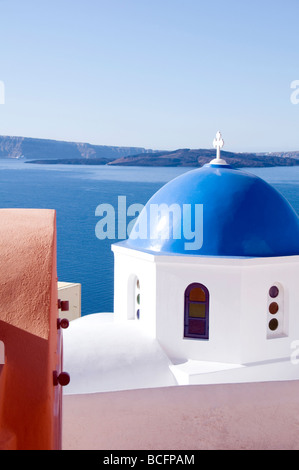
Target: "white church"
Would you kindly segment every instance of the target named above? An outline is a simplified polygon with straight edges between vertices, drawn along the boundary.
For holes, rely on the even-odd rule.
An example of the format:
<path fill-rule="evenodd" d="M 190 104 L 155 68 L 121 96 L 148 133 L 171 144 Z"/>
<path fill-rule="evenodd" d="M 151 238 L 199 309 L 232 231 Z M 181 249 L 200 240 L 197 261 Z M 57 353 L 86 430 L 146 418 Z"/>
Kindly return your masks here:
<path fill-rule="evenodd" d="M 219 131 L 213 144 L 217 151 L 216 158 L 202 167 L 185 173 L 166 184 L 150 199 L 140 214 L 128 239 L 112 246 L 115 261 L 114 284 L 114 312 L 90 315 L 73 321 L 64 336 L 66 368 L 73 378 L 66 393 L 116 390 L 173 385 L 230 383 L 290 380 L 299 380 L 299 220 L 297 214 L 285 198 L 273 187 L 257 176 L 231 167 L 220 155 L 223 141 Z"/>

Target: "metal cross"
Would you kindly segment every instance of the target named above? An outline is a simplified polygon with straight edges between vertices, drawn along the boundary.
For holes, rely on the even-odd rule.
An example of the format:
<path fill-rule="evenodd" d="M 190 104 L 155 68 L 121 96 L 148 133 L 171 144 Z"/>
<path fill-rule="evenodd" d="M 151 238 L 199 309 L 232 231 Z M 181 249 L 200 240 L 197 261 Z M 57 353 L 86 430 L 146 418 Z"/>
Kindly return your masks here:
<path fill-rule="evenodd" d="M 224 142 L 221 135 L 221 134 L 219 130 L 216 134 L 216 138 L 213 141 L 213 145 L 217 150 L 216 160 L 220 160 L 220 149 L 224 146 Z"/>

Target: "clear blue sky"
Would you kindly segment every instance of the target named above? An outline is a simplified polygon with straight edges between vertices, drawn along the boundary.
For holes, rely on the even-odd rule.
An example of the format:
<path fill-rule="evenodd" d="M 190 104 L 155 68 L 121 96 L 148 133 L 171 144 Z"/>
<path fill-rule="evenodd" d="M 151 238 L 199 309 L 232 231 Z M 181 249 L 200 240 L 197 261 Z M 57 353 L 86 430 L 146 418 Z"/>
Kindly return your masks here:
<path fill-rule="evenodd" d="M 0 105 L 0 134 L 86 142 L 105 145 L 138 146 L 157 149 L 196 148 L 210 148 L 217 130 L 221 130 L 225 143 L 225 150 L 248 151 L 299 150 L 299 106 L 291 103 L 291 82 L 299 79 L 299 0 L 77 0 L 0 0 L 0 79 L 5 85 L 5 104 Z"/>

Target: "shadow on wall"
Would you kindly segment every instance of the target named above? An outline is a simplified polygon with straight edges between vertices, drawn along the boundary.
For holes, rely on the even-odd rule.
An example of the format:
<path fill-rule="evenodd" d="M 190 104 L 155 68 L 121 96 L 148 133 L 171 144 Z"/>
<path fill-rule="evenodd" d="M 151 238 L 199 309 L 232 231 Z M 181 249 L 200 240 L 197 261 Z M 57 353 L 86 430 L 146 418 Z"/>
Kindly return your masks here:
<path fill-rule="evenodd" d="M 7 436 L 7 431 L 15 435 L 17 448 L 48 448 L 50 436 L 52 441 L 54 423 L 51 419 L 52 413 L 51 404 L 54 399 L 54 391 L 52 375 L 54 371 L 50 370 L 48 341 L 24 330 L 13 326 L 3 321 L 0 321 L 1 338 L 5 345 L 6 357 L 6 364 L 2 366 L 3 370 L 3 381 L 1 373 L 0 414 L 0 443 L 3 430 Z M 52 396 L 50 401 L 48 396 Z"/>

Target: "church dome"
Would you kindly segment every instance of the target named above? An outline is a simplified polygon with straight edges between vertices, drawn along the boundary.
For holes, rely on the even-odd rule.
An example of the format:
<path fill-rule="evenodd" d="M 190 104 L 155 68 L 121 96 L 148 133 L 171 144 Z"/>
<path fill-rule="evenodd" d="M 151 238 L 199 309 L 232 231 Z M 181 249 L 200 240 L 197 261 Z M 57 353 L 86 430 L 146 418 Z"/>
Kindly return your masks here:
<path fill-rule="evenodd" d="M 163 254 L 196 255 L 222 257 L 271 257 L 299 255 L 299 218 L 290 204 L 279 192 L 261 178 L 225 164 L 213 164 L 214 161 L 198 169 L 192 170 L 176 178 L 165 185 L 150 199 L 139 216 L 126 243 L 127 247 L 148 252 Z M 153 219 L 153 207 L 157 212 L 157 208 L 164 209 Z"/>

